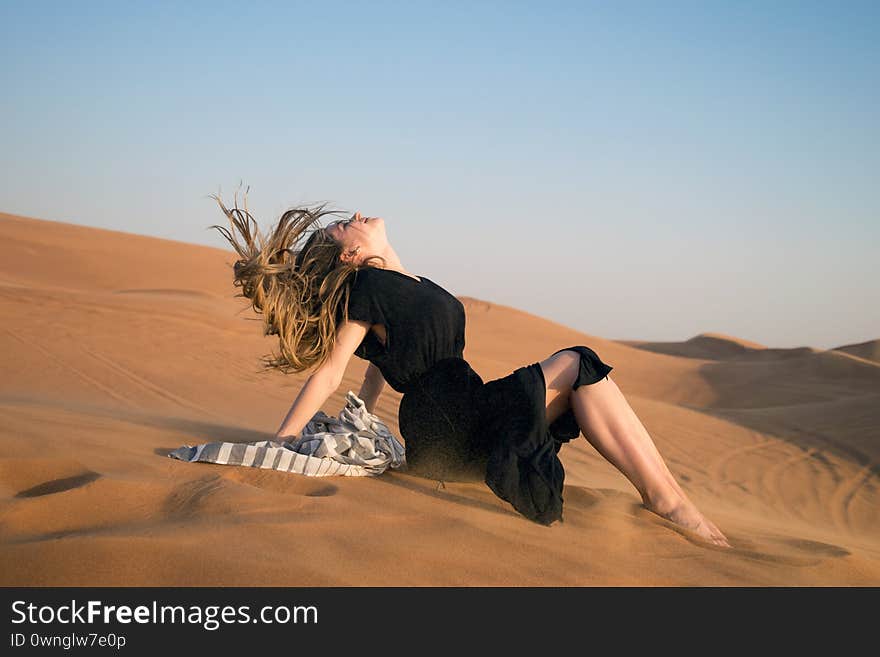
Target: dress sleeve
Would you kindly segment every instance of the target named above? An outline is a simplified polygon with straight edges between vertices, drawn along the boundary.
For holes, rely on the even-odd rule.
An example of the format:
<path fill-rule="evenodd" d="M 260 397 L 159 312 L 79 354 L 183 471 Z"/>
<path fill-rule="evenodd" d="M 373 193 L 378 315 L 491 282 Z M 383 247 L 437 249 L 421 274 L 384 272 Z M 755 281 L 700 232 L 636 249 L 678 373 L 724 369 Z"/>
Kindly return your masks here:
<path fill-rule="evenodd" d="M 349 294 L 348 307 L 349 319 L 365 321 L 371 324 L 385 324 L 385 319 L 379 299 L 375 277 L 370 276 L 369 270 L 361 270 L 354 274 L 354 280 L 351 285 Z"/>

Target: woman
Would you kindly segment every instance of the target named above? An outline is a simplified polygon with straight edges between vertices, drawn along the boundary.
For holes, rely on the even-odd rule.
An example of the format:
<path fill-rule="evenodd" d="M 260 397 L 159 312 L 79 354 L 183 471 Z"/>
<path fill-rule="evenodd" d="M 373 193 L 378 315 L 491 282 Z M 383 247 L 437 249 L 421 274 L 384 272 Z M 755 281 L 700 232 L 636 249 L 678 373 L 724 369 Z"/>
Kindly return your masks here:
<path fill-rule="evenodd" d="M 719 546 L 730 547 L 724 534 L 699 512 L 675 480 L 647 432 L 609 374 L 613 368 L 583 344 L 561 349 L 539 362 L 520 367 L 508 376 L 485 383 L 463 358 L 466 313 L 460 301 L 430 279 L 407 272 L 388 240 L 383 218 L 355 215 L 320 226 L 321 217 L 340 215 L 322 205 L 296 207 L 284 213 L 268 237 L 261 236 L 246 204 L 242 207 L 226 208 L 219 196 L 213 196 L 230 221 L 232 230 L 216 225 L 240 256 L 234 267 L 234 282 L 262 316 L 265 334 L 278 335 L 282 353 L 266 359 L 266 367 L 299 373 L 314 368 L 275 435 L 280 440 L 295 438 L 340 384 L 352 354 L 370 362 L 359 395 L 371 413 L 386 382 L 403 395 L 399 409 L 399 428 L 406 445 L 408 471 L 442 480 L 480 476 L 496 494 L 525 516 L 546 525 L 562 517 L 563 469 L 557 455 L 561 445 L 581 434 L 636 487 L 646 508 Z M 310 235 L 295 249 L 309 228 Z"/>

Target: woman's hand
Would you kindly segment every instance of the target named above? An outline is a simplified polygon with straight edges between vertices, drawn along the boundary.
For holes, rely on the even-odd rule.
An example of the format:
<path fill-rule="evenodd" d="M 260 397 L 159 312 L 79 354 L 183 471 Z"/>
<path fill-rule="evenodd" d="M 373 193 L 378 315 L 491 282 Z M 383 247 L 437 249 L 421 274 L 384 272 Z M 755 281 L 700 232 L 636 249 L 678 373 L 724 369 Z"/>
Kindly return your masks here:
<path fill-rule="evenodd" d="M 294 434 L 281 433 L 280 430 L 274 436 L 273 440 L 277 442 L 293 442 L 301 437 L 300 435 Z"/>

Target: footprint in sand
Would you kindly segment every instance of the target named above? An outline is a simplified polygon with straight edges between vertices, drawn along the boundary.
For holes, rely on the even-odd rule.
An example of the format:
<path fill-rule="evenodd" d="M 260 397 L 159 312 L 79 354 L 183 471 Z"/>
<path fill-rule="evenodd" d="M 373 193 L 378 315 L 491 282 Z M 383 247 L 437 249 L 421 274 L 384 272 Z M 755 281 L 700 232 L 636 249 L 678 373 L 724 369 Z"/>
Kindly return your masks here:
<path fill-rule="evenodd" d="M 15 498 L 31 498 L 44 496 L 62 492 L 87 485 L 101 476 L 99 473 L 89 471 L 78 475 L 47 481 L 16 493 Z"/>
<path fill-rule="evenodd" d="M 232 481 L 270 492 L 286 495 L 300 495 L 306 497 L 331 497 L 338 493 L 339 489 L 337 485 L 330 483 L 325 480 L 317 479 L 300 475 L 257 468 L 234 468 L 223 473 L 223 478 Z"/>
<path fill-rule="evenodd" d="M 223 488 L 224 482 L 220 475 L 214 474 L 209 474 L 198 479 L 186 481 L 176 485 L 168 494 L 162 504 L 162 511 L 165 516 L 172 517 L 188 517 L 193 516 L 206 508 L 211 497 Z"/>
<path fill-rule="evenodd" d="M 806 539 L 792 538 L 779 539 L 779 542 L 795 548 L 808 554 L 813 554 L 819 556 L 838 558 L 850 555 L 850 551 L 840 546 Z"/>
<path fill-rule="evenodd" d="M 850 551 L 840 546 L 796 537 L 763 537 L 756 539 L 737 537 L 728 536 L 734 547 L 725 551 L 733 556 L 738 556 L 765 562 L 796 566 L 814 566 L 830 558 L 839 558 L 851 555 Z"/>
<path fill-rule="evenodd" d="M 312 489 L 304 493 L 305 496 L 310 497 L 327 497 L 335 495 L 338 491 L 337 487 L 330 484 L 316 486 Z"/>

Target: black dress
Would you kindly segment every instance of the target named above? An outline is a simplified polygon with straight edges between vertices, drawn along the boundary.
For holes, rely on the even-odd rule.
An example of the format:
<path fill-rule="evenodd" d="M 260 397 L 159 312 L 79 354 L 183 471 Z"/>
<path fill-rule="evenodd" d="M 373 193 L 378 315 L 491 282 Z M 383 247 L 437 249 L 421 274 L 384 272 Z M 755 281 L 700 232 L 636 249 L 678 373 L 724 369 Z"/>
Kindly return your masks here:
<path fill-rule="evenodd" d="M 570 408 L 552 423 L 546 421 L 546 387 L 542 369 L 537 362 L 519 368 L 503 378 L 484 382 L 463 357 L 466 315 L 462 302 L 429 279 L 412 277 L 393 270 L 366 267 L 355 273 L 348 302 L 349 318 L 386 326 L 386 342 L 384 346 L 370 330 L 354 354 L 375 364 L 393 389 L 403 394 L 398 413 L 400 431 L 405 442 L 408 471 L 445 481 L 481 478 L 496 495 L 512 504 L 518 513 L 546 525 L 561 518 L 564 470 L 557 454 L 562 444 L 579 436 L 580 429 Z M 578 344 L 567 348 L 580 354 L 580 370 L 572 389 L 599 381 L 612 370 L 592 349 Z"/>

